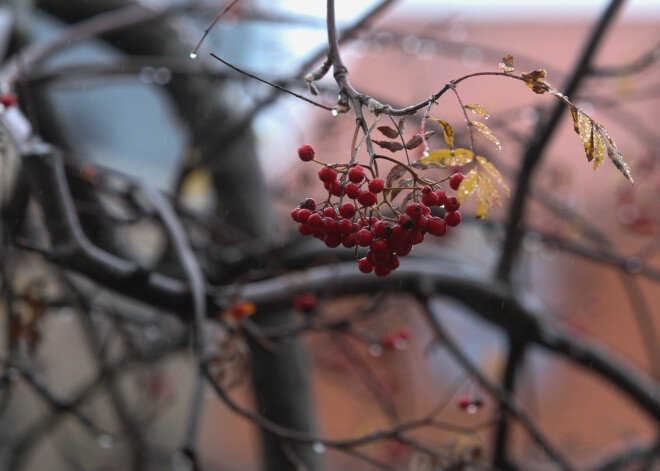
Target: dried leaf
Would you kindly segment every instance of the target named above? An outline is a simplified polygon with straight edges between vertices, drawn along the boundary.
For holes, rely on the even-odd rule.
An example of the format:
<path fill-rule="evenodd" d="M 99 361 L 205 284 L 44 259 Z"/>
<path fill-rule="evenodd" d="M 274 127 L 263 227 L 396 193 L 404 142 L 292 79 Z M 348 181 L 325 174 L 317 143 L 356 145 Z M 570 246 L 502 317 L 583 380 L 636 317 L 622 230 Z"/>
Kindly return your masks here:
<path fill-rule="evenodd" d="M 497 149 L 500 150 L 502 149 L 500 142 L 493 133 L 486 125 L 481 122 L 477 121 L 470 121 L 470 125 L 479 131 L 496 145 Z"/>
<path fill-rule="evenodd" d="M 460 166 L 468 164 L 473 160 L 474 154 L 470 150 L 462 148 L 455 149 L 440 149 L 432 151 L 428 155 L 421 158 L 420 161 L 423 163 L 429 163 L 434 162 L 446 166 Z"/>
<path fill-rule="evenodd" d="M 546 71 L 543 69 L 538 69 L 540 70 L 535 70 L 529 73 L 523 73 L 522 76 L 523 79 L 533 82 L 534 83 L 525 82 L 527 86 L 533 90 L 536 94 L 542 94 L 548 90 L 551 86 L 546 81 L 542 80 L 546 75 Z"/>
<path fill-rule="evenodd" d="M 501 186 L 506 196 L 509 196 L 510 192 L 509 188 L 504 181 L 498 169 L 490 162 L 485 158 L 477 155 L 477 160 L 482 168 L 489 173 L 492 178 Z"/>
<path fill-rule="evenodd" d="M 608 133 L 603 127 L 599 125 L 599 129 L 604 135 L 606 139 L 606 144 L 607 148 L 608 156 L 614 164 L 628 180 L 632 183 L 634 183 L 629 166 L 627 164 L 624 159 L 622 153 L 618 149 L 615 143 Z"/>
<path fill-rule="evenodd" d="M 403 117 L 399 120 L 398 125 L 398 129 L 402 135 L 405 129 L 405 117 Z"/>
<path fill-rule="evenodd" d="M 430 168 L 440 169 L 445 168 L 444 166 L 436 163 L 435 162 L 423 163 L 419 160 L 415 161 L 414 161 L 409 165 L 412 167 L 418 169 L 423 170 L 432 169 Z"/>
<path fill-rule="evenodd" d="M 454 146 L 454 133 L 453 129 L 450 124 L 443 120 L 431 117 L 431 119 L 435 120 L 443 128 L 445 141 L 452 150 Z"/>
<path fill-rule="evenodd" d="M 395 141 L 386 141 L 372 140 L 373 143 L 391 152 L 396 152 L 402 150 L 404 147 L 402 143 Z"/>
<path fill-rule="evenodd" d="M 406 143 L 405 147 L 409 150 L 413 149 L 417 147 L 422 144 L 423 140 L 422 139 L 421 134 L 416 134 Z M 435 134 L 435 131 L 427 131 L 425 134 L 425 139 L 428 139 Z"/>
<path fill-rule="evenodd" d="M 469 104 L 464 106 L 465 109 L 470 110 L 476 114 L 483 117 L 487 120 L 489 118 L 489 114 L 485 108 L 481 105 L 477 104 Z"/>
<path fill-rule="evenodd" d="M 411 191 L 407 193 L 402 202 L 400 206 L 400 208 L 405 208 L 405 207 L 410 200 L 412 200 L 412 199 L 414 192 L 415 191 Z"/>
<path fill-rule="evenodd" d="M 382 134 L 391 139 L 395 139 L 399 136 L 399 132 L 391 127 L 389 126 L 383 125 L 385 126 L 380 126 L 377 128 Z"/>
<path fill-rule="evenodd" d="M 578 133 L 583 144 L 588 161 L 591 162 L 594 157 L 594 144 L 593 140 L 594 126 L 593 120 L 586 115 L 580 110 L 577 111 L 577 119 Z"/>
<path fill-rule="evenodd" d="M 575 132 L 579 135 L 580 134 L 579 119 L 579 112 L 578 108 L 574 106 L 570 106 L 569 108 Z"/>
<path fill-rule="evenodd" d="M 602 163 L 605 155 L 606 149 L 605 140 L 601 134 L 595 126 L 592 132 L 593 153 L 594 163 L 594 170 L 598 168 Z"/>
<path fill-rule="evenodd" d="M 477 188 L 479 183 L 480 175 L 477 169 L 472 169 L 463 179 L 457 191 L 457 199 L 461 202 L 465 201 Z"/>
<path fill-rule="evenodd" d="M 405 174 L 406 170 L 405 168 L 399 165 L 396 165 L 391 169 L 386 178 L 386 187 L 390 187 L 393 186 L 394 181 L 401 177 Z"/>
<path fill-rule="evenodd" d="M 514 64 L 514 57 L 509 54 L 508 54 L 502 58 L 502 62 L 499 63 L 499 68 L 502 72 L 507 73 L 511 73 L 515 71 Z"/>

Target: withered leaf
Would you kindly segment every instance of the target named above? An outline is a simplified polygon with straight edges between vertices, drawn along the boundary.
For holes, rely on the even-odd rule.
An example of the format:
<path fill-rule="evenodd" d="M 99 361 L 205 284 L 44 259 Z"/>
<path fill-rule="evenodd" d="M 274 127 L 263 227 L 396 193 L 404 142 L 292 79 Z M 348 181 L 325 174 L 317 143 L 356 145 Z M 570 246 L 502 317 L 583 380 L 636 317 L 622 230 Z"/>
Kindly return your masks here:
<path fill-rule="evenodd" d="M 502 58 L 502 62 L 499 63 L 499 68 L 502 72 L 507 73 L 511 73 L 515 71 L 514 64 L 514 57 L 509 54 L 507 54 Z"/>
<path fill-rule="evenodd" d="M 454 133 L 453 129 L 450 124 L 443 120 L 431 117 L 434 120 L 443 128 L 445 141 L 452 150 L 454 146 Z"/>
<path fill-rule="evenodd" d="M 608 133 L 603 127 L 599 125 L 599 128 L 602 132 L 606 139 L 606 144 L 607 148 L 608 156 L 614 164 L 628 180 L 632 183 L 634 183 L 629 166 L 625 161 L 622 154 L 618 149 L 615 143 Z"/>
<path fill-rule="evenodd" d="M 405 129 L 405 117 L 403 117 L 399 120 L 398 125 L 398 129 L 402 135 Z"/>
<path fill-rule="evenodd" d="M 494 134 L 484 123 L 477 121 L 470 121 L 470 125 L 482 133 L 486 137 L 493 142 L 496 146 L 498 150 L 502 150 L 501 144 L 499 140 Z"/>
<path fill-rule="evenodd" d="M 465 201 L 477 188 L 479 183 L 480 175 L 477 169 L 472 169 L 463 179 L 457 191 L 457 199 L 461 202 Z"/>
<path fill-rule="evenodd" d="M 487 120 L 489 118 L 489 114 L 485 108 L 481 105 L 477 104 L 469 104 L 464 106 L 464 108 L 473 112 L 478 115 L 483 117 Z"/>
<path fill-rule="evenodd" d="M 382 134 L 391 139 L 396 139 L 399 135 L 398 131 L 389 126 L 385 125 L 384 126 L 380 126 L 377 128 Z"/>
<path fill-rule="evenodd" d="M 402 202 L 400 206 L 400 208 L 405 208 L 405 207 L 410 200 L 412 199 L 414 192 L 415 191 L 411 191 L 407 193 Z"/>
<path fill-rule="evenodd" d="M 399 165 L 395 165 L 390 171 L 387 176 L 386 179 L 386 187 L 390 187 L 393 186 L 394 181 L 399 178 L 403 176 L 405 174 L 406 170 L 405 168 Z"/>
<path fill-rule="evenodd" d="M 422 139 L 421 134 L 416 134 L 406 143 L 405 147 L 409 150 L 413 149 L 417 147 L 422 144 L 423 140 Z M 429 131 L 425 132 L 425 139 L 428 139 L 435 134 L 435 131 Z"/>
<path fill-rule="evenodd" d="M 527 80 L 526 85 L 533 90 L 536 94 L 542 94 L 546 92 L 550 87 L 550 86 L 547 82 L 543 80 L 547 73 L 544 69 L 538 69 L 540 70 L 535 70 L 529 73 L 523 73 L 522 76 L 523 79 Z"/>
<path fill-rule="evenodd" d="M 579 135 L 580 134 L 579 117 L 579 112 L 578 108 L 574 106 L 570 106 L 569 108 L 575 132 Z"/>
<path fill-rule="evenodd" d="M 419 160 L 415 161 L 413 161 L 410 165 L 411 167 L 422 170 L 425 170 L 433 168 L 436 169 L 440 169 L 445 168 L 444 166 L 434 162 L 423 163 Z"/>
<path fill-rule="evenodd" d="M 606 150 L 605 140 L 599 131 L 597 126 L 594 126 L 592 133 L 593 152 L 594 166 L 594 170 L 598 168 L 601 164 L 603 162 Z"/>
<path fill-rule="evenodd" d="M 462 148 L 458 148 L 454 149 L 440 149 L 432 151 L 426 156 L 423 157 L 419 160 L 423 163 L 429 163 L 434 162 L 446 166 L 461 166 L 470 163 L 473 159 L 474 155 L 472 151 Z"/>
<path fill-rule="evenodd" d="M 502 188 L 505 194 L 509 196 L 510 191 L 508 187 L 504 181 L 498 169 L 490 162 L 485 158 L 478 155 L 476 158 L 480 165 L 485 171 L 489 173 Z"/>
<path fill-rule="evenodd" d="M 401 150 L 404 148 L 403 144 L 397 141 L 385 141 L 373 140 L 372 142 L 377 145 L 383 148 L 392 152 L 396 152 Z"/>

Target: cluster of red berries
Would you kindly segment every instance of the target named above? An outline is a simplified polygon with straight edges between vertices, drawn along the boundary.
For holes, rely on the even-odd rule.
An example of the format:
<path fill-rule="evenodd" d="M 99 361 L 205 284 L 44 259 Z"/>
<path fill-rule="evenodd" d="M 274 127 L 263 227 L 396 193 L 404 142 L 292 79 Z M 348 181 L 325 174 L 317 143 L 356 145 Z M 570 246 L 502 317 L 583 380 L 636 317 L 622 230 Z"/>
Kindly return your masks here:
<path fill-rule="evenodd" d="M 379 203 L 379 197 L 386 189 L 385 182 L 379 178 L 369 179 L 360 165 L 336 166 L 324 165 L 317 174 L 329 194 L 327 200 L 320 206 L 311 197 L 304 200 L 291 213 L 293 220 L 299 223 L 299 232 L 303 235 L 311 235 L 322 240 L 329 247 L 334 248 L 340 246 L 369 248 L 365 257 L 358 260 L 359 270 L 364 273 L 374 272 L 379 276 L 386 276 L 399 266 L 399 257 L 407 255 L 414 245 L 421 243 L 427 233 L 436 236 L 446 235 L 447 226 L 457 226 L 461 221 L 461 215 L 458 211 L 460 204 L 455 196 L 448 196 L 443 189 L 434 190 L 429 184 L 418 189 L 417 196 L 421 201 L 408 203 L 404 211 L 395 210 L 394 218 L 385 218 L 376 210 Z M 307 145 L 297 150 L 302 161 L 312 161 L 316 153 L 311 146 Z M 432 206 L 443 206 L 446 211 L 444 218 L 430 215 Z M 451 177 L 450 186 L 456 190 L 464 176 L 458 173 Z M 353 200 L 340 203 L 331 201 L 333 196 Z M 340 180 L 338 170 L 346 176 Z"/>

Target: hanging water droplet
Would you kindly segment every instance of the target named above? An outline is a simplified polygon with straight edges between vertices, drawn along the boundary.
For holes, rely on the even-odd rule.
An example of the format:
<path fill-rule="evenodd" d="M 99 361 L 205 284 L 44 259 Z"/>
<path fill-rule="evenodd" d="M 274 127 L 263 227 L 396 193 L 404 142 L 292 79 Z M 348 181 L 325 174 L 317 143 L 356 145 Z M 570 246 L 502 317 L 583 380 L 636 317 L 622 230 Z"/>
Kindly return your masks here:
<path fill-rule="evenodd" d="M 336 108 L 333 108 L 331 112 L 334 117 L 335 115 L 335 118 L 338 114 L 338 112 Z"/>
<path fill-rule="evenodd" d="M 383 349 L 381 345 L 375 343 L 370 345 L 369 350 L 369 354 L 373 356 L 374 357 L 379 357 L 383 354 Z"/>
<path fill-rule="evenodd" d="M 190 54 L 190 58 L 192 59 L 196 59 L 198 55 L 196 54 L 198 53 L 192 52 Z"/>
<path fill-rule="evenodd" d="M 630 273 L 634 274 L 642 272 L 643 264 L 642 260 L 637 257 L 631 257 L 626 260 L 625 265 L 626 270 Z"/>
<path fill-rule="evenodd" d="M 114 440 L 110 435 L 106 434 L 102 434 L 97 436 L 97 444 L 103 449 L 111 449 L 114 444 Z"/>
<path fill-rule="evenodd" d="M 171 460 L 172 468 L 176 471 L 191 471 L 193 468 L 193 464 L 188 456 L 181 452 L 176 452 L 178 453 L 173 454 Z"/>
<path fill-rule="evenodd" d="M 312 447 L 315 453 L 316 452 L 317 454 L 321 454 L 325 453 L 326 449 L 326 448 L 323 444 L 323 443 L 317 441 L 315 442 L 314 442 Z"/>
<path fill-rule="evenodd" d="M 425 150 L 423 153 L 423 157 L 428 157 L 430 154 L 428 150 Z"/>

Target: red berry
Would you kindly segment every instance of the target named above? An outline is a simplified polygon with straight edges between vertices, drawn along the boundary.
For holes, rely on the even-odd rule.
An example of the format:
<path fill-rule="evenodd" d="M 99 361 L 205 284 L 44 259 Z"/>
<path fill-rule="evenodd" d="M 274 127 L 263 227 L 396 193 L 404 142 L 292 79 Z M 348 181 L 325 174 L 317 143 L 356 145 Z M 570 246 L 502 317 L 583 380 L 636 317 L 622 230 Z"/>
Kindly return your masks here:
<path fill-rule="evenodd" d="M 350 182 L 356 183 L 356 184 L 361 182 L 364 178 L 364 171 L 363 167 L 357 165 L 353 167 L 348 171 L 348 178 Z"/>
<path fill-rule="evenodd" d="M 387 265 L 387 269 L 388 268 L 393 271 L 393 270 L 397 269 L 400 265 L 400 263 L 399 259 L 396 255 L 392 255 Z"/>
<path fill-rule="evenodd" d="M 298 149 L 298 155 L 301 160 L 306 162 L 309 161 L 313 160 L 315 155 L 315 151 L 311 145 L 304 145 Z"/>
<path fill-rule="evenodd" d="M 466 409 L 471 405 L 473 404 L 473 400 L 472 396 L 466 395 L 462 396 L 460 396 L 457 403 L 458 407 L 462 409 Z"/>
<path fill-rule="evenodd" d="M 371 263 L 365 258 L 361 258 L 358 262 L 358 267 L 361 273 L 370 273 L 373 271 L 373 267 Z"/>
<path fill-rule="evenodd" d="M 309 209 L 299 209 L 297 215 L 297 221 L 301 223 L 305 223 L 309 221 L 308 220 L 312 213 Z"/>
<path fill-rule="evenodd" d="M 325 217 L 329 217 L 333 218 L 336 217 L 336 213 L 335 209 L 331 206 L 328 206 L 323 209 L 323 214 Z"/>
<path fill-rule="evenodd" d="M 392 270 L 385 266 L 381 265 L 378 265 L 374 267 L 374 273 L 378 276 L 384 277 L 390 274 Z"/>
<path fill-rule="evenodd" d="M 360 191 L 361 191 L 359 187 L 356 183 L 350 182 L 346 184 L 345 189 L 345 193 L 349 198 L 354 199 L 358 198 Z"/>
<path fill-rule="evenodd" d="M 406 230 L 410 229 L 414 226 L 414 222 L 412 218 L 412 217 L 407 214 L 402 214 L 399 218 L 398 222 L 402 228 L 402 229 Z"/>
<path fill-rule="evenodd" d="M 455 212 L 451 212 L 446 214 L 444 218 L 444 222 L 449 226 L 455 227 L 456 226 L 461 222 L 461 216 L 460 212 L 456 211 Z"/>
<path fill-rule="evenodd" d="M 450 196 L 452 197 L 449 197 L 445 200 L 444 205 L 445 210 L 449 212 L 453 212 L 458 210 L 460 206 L 460 202 L 458 200 L 455 196 Z"/>
<path fill-rule="evenodd" d="M 292 219 L 297 222 L 298 222 L 298 214 L 300 210 L 301 209 L 297 207 L 293 209 L 290 214 L 291 214 Z"/>
<path fill-rule="evenodd" d="M 325 229 L 326 233 L 333 233 L 337 232 L 337 223 L 335 219 L 331 217 L 325 217 L 324 220 Z"/>
<path fill-rule="evenodd" d="M 302 209 L 307 209 L 313 212 L 316 208 L 316 204 L 315 200 L 311 198 L 307 198 L 301 202 L 299 207 Z"/>
<path fill-rule="evenodd" d="M 307 224 L 300 223 L 298 226 L 298 230 L 300 234 L 306 236 L 312 234 L 312 227 Z"/>
<path fill-rule="evenodd" d="M 356 233 L 356 238 L 359 246 L 364 247 L 368 247 L 371 243 L 373 238 L 373 234 L 367 229 L 362 229 Z"/>
<path fill-rule="evenodd" d="M 338 197 L 342 196 L 344 190 L 342 182 L 338 180 L 337 180 L 330 182 L 329 188 L 329 192 L 333 195 Z"/>
<path fill-rule="evenodd" d="M 412 245 L 408 243 L 406 243 L 402 249 L 396 251 L 399 256 L 404 256 L 409 254 L 412 250 Z"/>
<path fill-rule="evenodd" d="M 424 194 L 424 195 L 432 193 L 432 189 L 429 185 L 425 185 L 422 189 L 422 194 Z"/>
<path fill-rule="evenodd" d="M 423 214 L 423 209 L 421 204 L 417 203 L 409 203 L 406 207 L 405 211 L 407 215 L 414 219 L 421 217 Z"/>
<path fill-rule="evenodd" d="M 437 194 L 433 192 L 428 192 L 430 193 L 424 193 L 422 196 L 422 203 L 427 206 L 439 206 L 439 198 Z"/>
<path fill-rule="evenodd" d="M 446 194 L 444 190 L 440 189 L 435 192 L 435 193 L 438 197 L 438 206 L 442 206 L 446 199 Z"/>
<path fill-rule="evenodd" d="M 374 178 L 368 185 L 368 189 L 373 193 L 379 193 L 383 191 L 385 187 L 385 183 L 383 180 L 379 178 Z"/>
<path fill-rule="evenodd" d="M 388 246 L 387 242 L 381 239 L 377 239 L 372 241 L 370 248 L 374 255 L 378 255 L 387 254 L 388 252 Z"/>
<path fill-rule="evenodd" d="M 373 231 L 374 229 L 374 235 L 383 239 L 386 239 L 390 237 L 392 232 L 393 226 L 386 221 L 381 221 L 377 222 L 374 226 Z"/>
<path fill-rule="evenodd" d="M 11 107 L 17 104 L 18 100 L 18 96 L 13 93 L 7 92 L 8 93 L 4 93 L 0 94 L 0 104 L 1 104 L 7 108 Z"/>
<path fill-rule="evenodd" d="M 352 232 L 353 226 L 352 222 L 348 219 L 343 219 L 337 223 L 337 232 L 343 235 L 344 235 L 348 234 Z"/>
<path fill-rule="evenodd" d="M 342 245 L 347 248 L 349 248 L 354 247 L 357 243 L 357 241 L 356 234 L 347 234 L 342 237 Z"/>
<path fill-rule="evenodd" d="M 341 243 L 341 237 L 337 234 L 328 234 L 324 239 L 324 243 L 330 248 L 334 248 L 338 247 Z"/>
<path fill-rule="evenodd" d="M 331 182 L 336 180 L 337 174 L 336 170 L 330 166 L 324 166 L 318 173 L 319 179 L 324 182 Z"/>
<path fill-rule="evenodd" d="M 315 214 L 310 215 L 307 222 L 314 229 L 320 229 L 324 227 L 324 221 L 322 216 L 318 213 L 313 213 Z"/>
<path fill-rule="evenodd" d="M 420 216 L 422 217 L 417 218 L 414 223 L 414 229 L 417 231 L 421 232 L 426 231 L 428 222 L 428 218 L 424 216 Z"/>
<path fill-rule="evenodd" d="M 446 224 L 444 220 L 437 217 L 433 217 L 428 220 L 427 228 L 427 232 L 435 236 L 441 236 L 445 234 L 447 229 L 446 228 Z"/>
<path fill-rule="evenodd" d="M 309 293 L 304 293 L 294 297 L 292 301 L 294 308 L 304 311 L 310 311 L 314 309 L 317 303 L 317 298 L 315 294 L 308 292 Z"/>
<path fill-rule="evenodd" d="M 464 178 L 464 174 L 460 172 L 458 172 L 451 176 L 449 181 L 450 185 L 450 187 L 454 190 L 458 190 L 459 187 Z"/>
<path fill-rule="evenodd" d="M 369 191 L 361 191 L 357 198 L 359 203 L 362 205 L 369 207 L 375 205 L 377 202 L 377 195 Z"/>
<path fill-rule="evenodd" d="M 341 205 L 339 212 L 341 216 L 348 219 L 352 218 L 355 214 L 356 213 L 356 209 L 354 205 L 350 202 L 346 202 Z"/>

